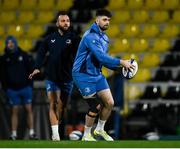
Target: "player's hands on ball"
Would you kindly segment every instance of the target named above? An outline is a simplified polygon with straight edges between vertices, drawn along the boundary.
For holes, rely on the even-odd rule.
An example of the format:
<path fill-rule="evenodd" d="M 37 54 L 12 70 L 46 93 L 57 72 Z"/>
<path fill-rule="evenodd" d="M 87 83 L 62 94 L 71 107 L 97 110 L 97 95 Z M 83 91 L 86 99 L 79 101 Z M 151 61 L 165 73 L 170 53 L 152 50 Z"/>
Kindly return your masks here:
<path fill-rule="evenodd" d="M 129 62 L 131 60 L 122 60 L 122 58 L 120 62 L 123 67 L 127 70 L 130 69 L 128 70 L 134 69 L 135 66 Z"/>

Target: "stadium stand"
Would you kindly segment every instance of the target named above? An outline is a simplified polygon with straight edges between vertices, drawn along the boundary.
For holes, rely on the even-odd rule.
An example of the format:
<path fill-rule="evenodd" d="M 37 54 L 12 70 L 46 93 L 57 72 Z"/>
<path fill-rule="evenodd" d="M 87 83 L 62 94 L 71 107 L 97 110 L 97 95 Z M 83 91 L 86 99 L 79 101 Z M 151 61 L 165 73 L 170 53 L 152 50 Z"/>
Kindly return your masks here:
<path fill-rule="evenodd" d="M 145 89 L 145 90 L 142 96 L 140 97 L 143 99 L 148 99 L 157 100 L 157 99 L 162 97 L 161 89 L 160 86 L 147 86 Z"/>
<path fill-rule="evenodd" d="M 29 11 L 27 10 L 31 11 L 35 9 L 37 5 L 37 0 L 28 0 L 30 1 L 25 0 L 21 0 L 21 2 L 19 6 L 19 9 L 22 10 Z"/>
<path fill-rule="evenodd" d="M 0 21 L 1 19 L 0 24 L 9 24 L 13 23 L 16 19 L 16 12 L 12 11 L 2 11 L 0 14 Z"/>
<path fill-rule="evenodd" d="M 155 1 L 150 0 L 146 0 L 144 5 L 145 7 L 145 9 L 149 10 L 153 10 L 160 9 L 161 5 L 161 0 L 153 0 Z"/>

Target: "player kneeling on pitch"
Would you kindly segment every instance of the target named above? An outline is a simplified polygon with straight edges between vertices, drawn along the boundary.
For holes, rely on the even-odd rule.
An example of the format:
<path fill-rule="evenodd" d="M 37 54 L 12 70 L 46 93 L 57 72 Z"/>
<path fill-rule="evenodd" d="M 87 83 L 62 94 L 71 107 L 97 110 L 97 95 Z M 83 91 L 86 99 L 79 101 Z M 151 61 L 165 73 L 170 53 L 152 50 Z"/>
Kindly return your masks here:
<path fill-rule="evenodd" d="M 102 66 L 106 67 L 113 70 L 122 66 L 128 69 L 134 69 L 134 67 L 128 60 L 124 60 L 112 57 L 107 54 L 109 40 L 105 32 L 108 28 L 110 23 L 111 13 L 106 10 L 102 9 L 97 11 L 95 23 L 93 23 L 89 29 L 85 32 L 79 46 L 74 63 L 72 73 L 74 82 L 80 91 L 82 96 L 87 102 L 90 108 L 86 115 L 85 122 L 85 129 L 84 134 L 82 140 L 87 141 L 96 141 L 96 140 L 91 133 L 91 129 L 94 123 L 96 117 L 99 115 L 98 123 L 94 131 L 94 135 L 99 135 L 108 141 L 113 141 L 112 137 L 108 135 L 104 129 L 104 126 L 111 113 L 114 103 L 114 101 L 106 79 L 101 72 Z"/>

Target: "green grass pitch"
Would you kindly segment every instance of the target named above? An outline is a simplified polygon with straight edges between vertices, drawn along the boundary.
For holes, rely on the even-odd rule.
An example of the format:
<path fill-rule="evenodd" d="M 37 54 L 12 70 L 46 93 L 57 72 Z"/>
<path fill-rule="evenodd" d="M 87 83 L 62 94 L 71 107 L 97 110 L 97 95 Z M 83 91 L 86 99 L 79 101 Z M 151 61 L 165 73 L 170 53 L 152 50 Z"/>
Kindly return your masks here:
<path fill-rule="evenodd" d="M 52 148 L 180 148 L 180 141 L 120 141 L 108 142 L 104 141 L 92 142 L 74 141 L 61 141 L 57 142 L 49 141 L 32 141 L 28 140 L 16 141 L 8 141 L 0 140 L 0 147 L 3 148 L 29 148 Z"/>

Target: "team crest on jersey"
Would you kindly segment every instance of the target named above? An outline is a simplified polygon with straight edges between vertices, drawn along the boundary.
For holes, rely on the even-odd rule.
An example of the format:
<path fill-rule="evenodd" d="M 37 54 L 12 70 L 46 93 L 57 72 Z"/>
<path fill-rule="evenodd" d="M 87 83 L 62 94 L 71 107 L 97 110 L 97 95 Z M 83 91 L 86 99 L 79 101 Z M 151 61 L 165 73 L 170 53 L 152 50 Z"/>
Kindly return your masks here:
<path fill-rule="evenodd" d="M 86 87 L 85 90 L 86 93 L 89 93 L 90 92 L 90 88 L 88 87 Z"/>
<path fill-rule="evenodd" d="M 71 44 L 72 43 L 71 39 L 67 39 L 66 42 L 66 44 Z"/>

